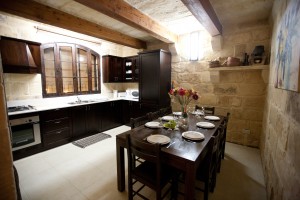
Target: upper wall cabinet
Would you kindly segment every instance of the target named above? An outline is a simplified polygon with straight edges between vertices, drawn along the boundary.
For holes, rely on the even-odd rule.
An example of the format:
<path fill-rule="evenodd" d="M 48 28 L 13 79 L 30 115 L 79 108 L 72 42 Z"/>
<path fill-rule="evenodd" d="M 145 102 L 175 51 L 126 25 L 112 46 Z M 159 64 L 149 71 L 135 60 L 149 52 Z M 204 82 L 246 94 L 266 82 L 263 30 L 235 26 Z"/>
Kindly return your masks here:
<path fill-rule="evenodd" d="M 45 44 L 41 46 L 42 61 L 43 97 L 56 96 L 61 96 L 79 94 L 100 93 L 100 58 L 99 54 L 88 48 L 83 46 L 74 44 L 66 43 L 53 43 L 49 44 Z"/>
<path fill-rule="evenodd" d="M 106 56 L 102 56 L 103 75 L 103 83 L 110 83 L 119 82 L 123 82 L 123 58 L 121 57 L 114 56 L 108 55 L 104 55 Z"/>
<path fill-rule="evenodd" d="M 103 76 L 103 82 L 106 83 L 127 82 L 138 82 L 139 73 L 137 72 L 139 71 L 138 66 L 138 56 L 122 57 L 113 56 L 109 55 L 104 55 L 106 56 L 102 56 Z"/>
<path fill-rule="evenodd" d="M 1 37 L 0 45 L 2 61 L 3 68 L 3 72 L 6 73 L 41 73 L 41 64 L 40 43 L 5 37 Z"/>

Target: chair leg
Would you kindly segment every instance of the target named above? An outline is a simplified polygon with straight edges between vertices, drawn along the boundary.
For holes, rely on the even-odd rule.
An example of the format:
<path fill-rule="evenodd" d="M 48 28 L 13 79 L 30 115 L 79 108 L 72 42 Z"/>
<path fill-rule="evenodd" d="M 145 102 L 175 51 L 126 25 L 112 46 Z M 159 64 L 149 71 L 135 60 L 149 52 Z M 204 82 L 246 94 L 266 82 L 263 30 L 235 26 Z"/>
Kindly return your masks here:
<path fill-rule="evenodd" d="M 206 182 L 205 180 L 204 193 L 204 200 L 208 200 L 209 188 L 209 180 L 207 180 Z"/>

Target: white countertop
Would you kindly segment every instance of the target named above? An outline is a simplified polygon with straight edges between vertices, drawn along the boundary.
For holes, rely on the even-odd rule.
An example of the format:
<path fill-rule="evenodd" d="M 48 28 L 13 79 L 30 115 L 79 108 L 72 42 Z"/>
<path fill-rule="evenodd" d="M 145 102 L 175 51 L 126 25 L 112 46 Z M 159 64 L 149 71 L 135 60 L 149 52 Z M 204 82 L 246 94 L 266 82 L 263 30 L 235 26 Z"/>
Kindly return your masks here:
<path fill-rule="evenodd" d="M 79 95 L 78 97 L 79 97 L 81 101 L 88 101 L 88 102 L 72 104 L 72 102 L 76 102 L 78 101 L 77 96 L 62 97 L 47 98 L 39 99 L 18 100 L 12 101 L 8 101 L 7 103 L 7 107 L 22 106 L 27 106 L 29 105 L 34 107 L 34 109 L 26 110 L 22 111 L 8 112 L 9 116 L 22 114 L 31 113 L 55 109 L 72 107 L 86 105 L 98 103 L 108 102 L 112 101 L 123 100 L 134 101 L 138 102 L 140 100 L 137 98 L 131 98 L 123 97 L 113 98 L 109 98 L 105 96 L 97 94 L 92 94 L 94 95 Z"/>

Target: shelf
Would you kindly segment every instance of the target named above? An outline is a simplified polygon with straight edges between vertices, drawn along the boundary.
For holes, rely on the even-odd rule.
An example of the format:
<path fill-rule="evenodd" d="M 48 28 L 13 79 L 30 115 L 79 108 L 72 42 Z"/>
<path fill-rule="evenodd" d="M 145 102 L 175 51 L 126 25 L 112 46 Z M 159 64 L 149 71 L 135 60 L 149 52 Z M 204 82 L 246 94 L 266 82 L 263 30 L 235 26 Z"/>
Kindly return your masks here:
<path fill-rule="evenodd" d="M 242 66 L 226 67 L 220 67 L 212 68 L 208 68 L 208 71 L 231 71 L 252 70 L 265 70 L 269 69 L 269 65 L 252 65 L 248 66 Z"/>

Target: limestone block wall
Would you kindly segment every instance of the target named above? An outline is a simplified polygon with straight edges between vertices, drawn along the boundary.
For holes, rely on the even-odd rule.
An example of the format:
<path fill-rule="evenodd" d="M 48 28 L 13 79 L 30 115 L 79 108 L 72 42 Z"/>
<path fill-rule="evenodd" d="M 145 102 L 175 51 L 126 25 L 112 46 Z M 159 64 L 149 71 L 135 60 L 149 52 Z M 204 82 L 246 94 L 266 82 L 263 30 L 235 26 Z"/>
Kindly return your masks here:
<path fill-rule="evenodd" d="M 275 0 L 273 8 L 273 22 L 274 26 L 273 30 L 272 41 L 269 83 L 267 89 L 266 105 L 264 109 L 263 126 L 260 146 L 263 166 L 267 189 L 268 199 L 292 200 L 296 199 L 300 199 L 300 158 L 299 154 L 300 150 L 300 93 L 284 90 L 274 88 L 275 72 L 275 67 L 274 58 L 276 49 L 275 49 L 277 42 L 277 32 L 278 24 L 286 10 L 287 7 L 292 1 L 297 2 L 297 0 L 283 1 Z"/>
<path fill-rule="evenodd" d="M 211 43 L 211 38 L 203 32 L 201 38 L 205 40 L 202 44 L 203 57 L 200 61 L 194 62 L 189 61 L 185 56 L 186 53 L 183 47 L 184 36 L 181 37 L 177 51 L 177 55 L 172 54 L 172 80 L 175 81 L 176 86 L 180 86 L 188 88 L 192 88 L 199 92 L 200 98 L 197 104 L 201 105 L 214 106 L 216 109 L 216 114 L 225 115 L 229 111 L 231 114 L 228 129 L 227 141 L 254 147 L 259 147 L 260 140 L 262 129 L 262 123 L 269 69 L 257 70 L 252 70 L 242 69 L 230 71 L 220 71 L 209 68 L 208 61 L 219 57 L 237 56 L 242 55 L 237 53 L 237 48 L 243 47 L 244 52 L 251 54 L 256 45 L 264 45 L 266 52 L 269 52 L 270 40 L 270 26 L 266 24 L 255 25 L 225 30 L 223 37 L 223 47 L 219 50 L 213 50 Z M 175 110 L 179 110 L 179 104 L 173 101 L 172 105 Z M 250 133 L 244 133 L 244 130 L 250 130 Z M 190 107 L 194 107 L 193 103 Z"/>

